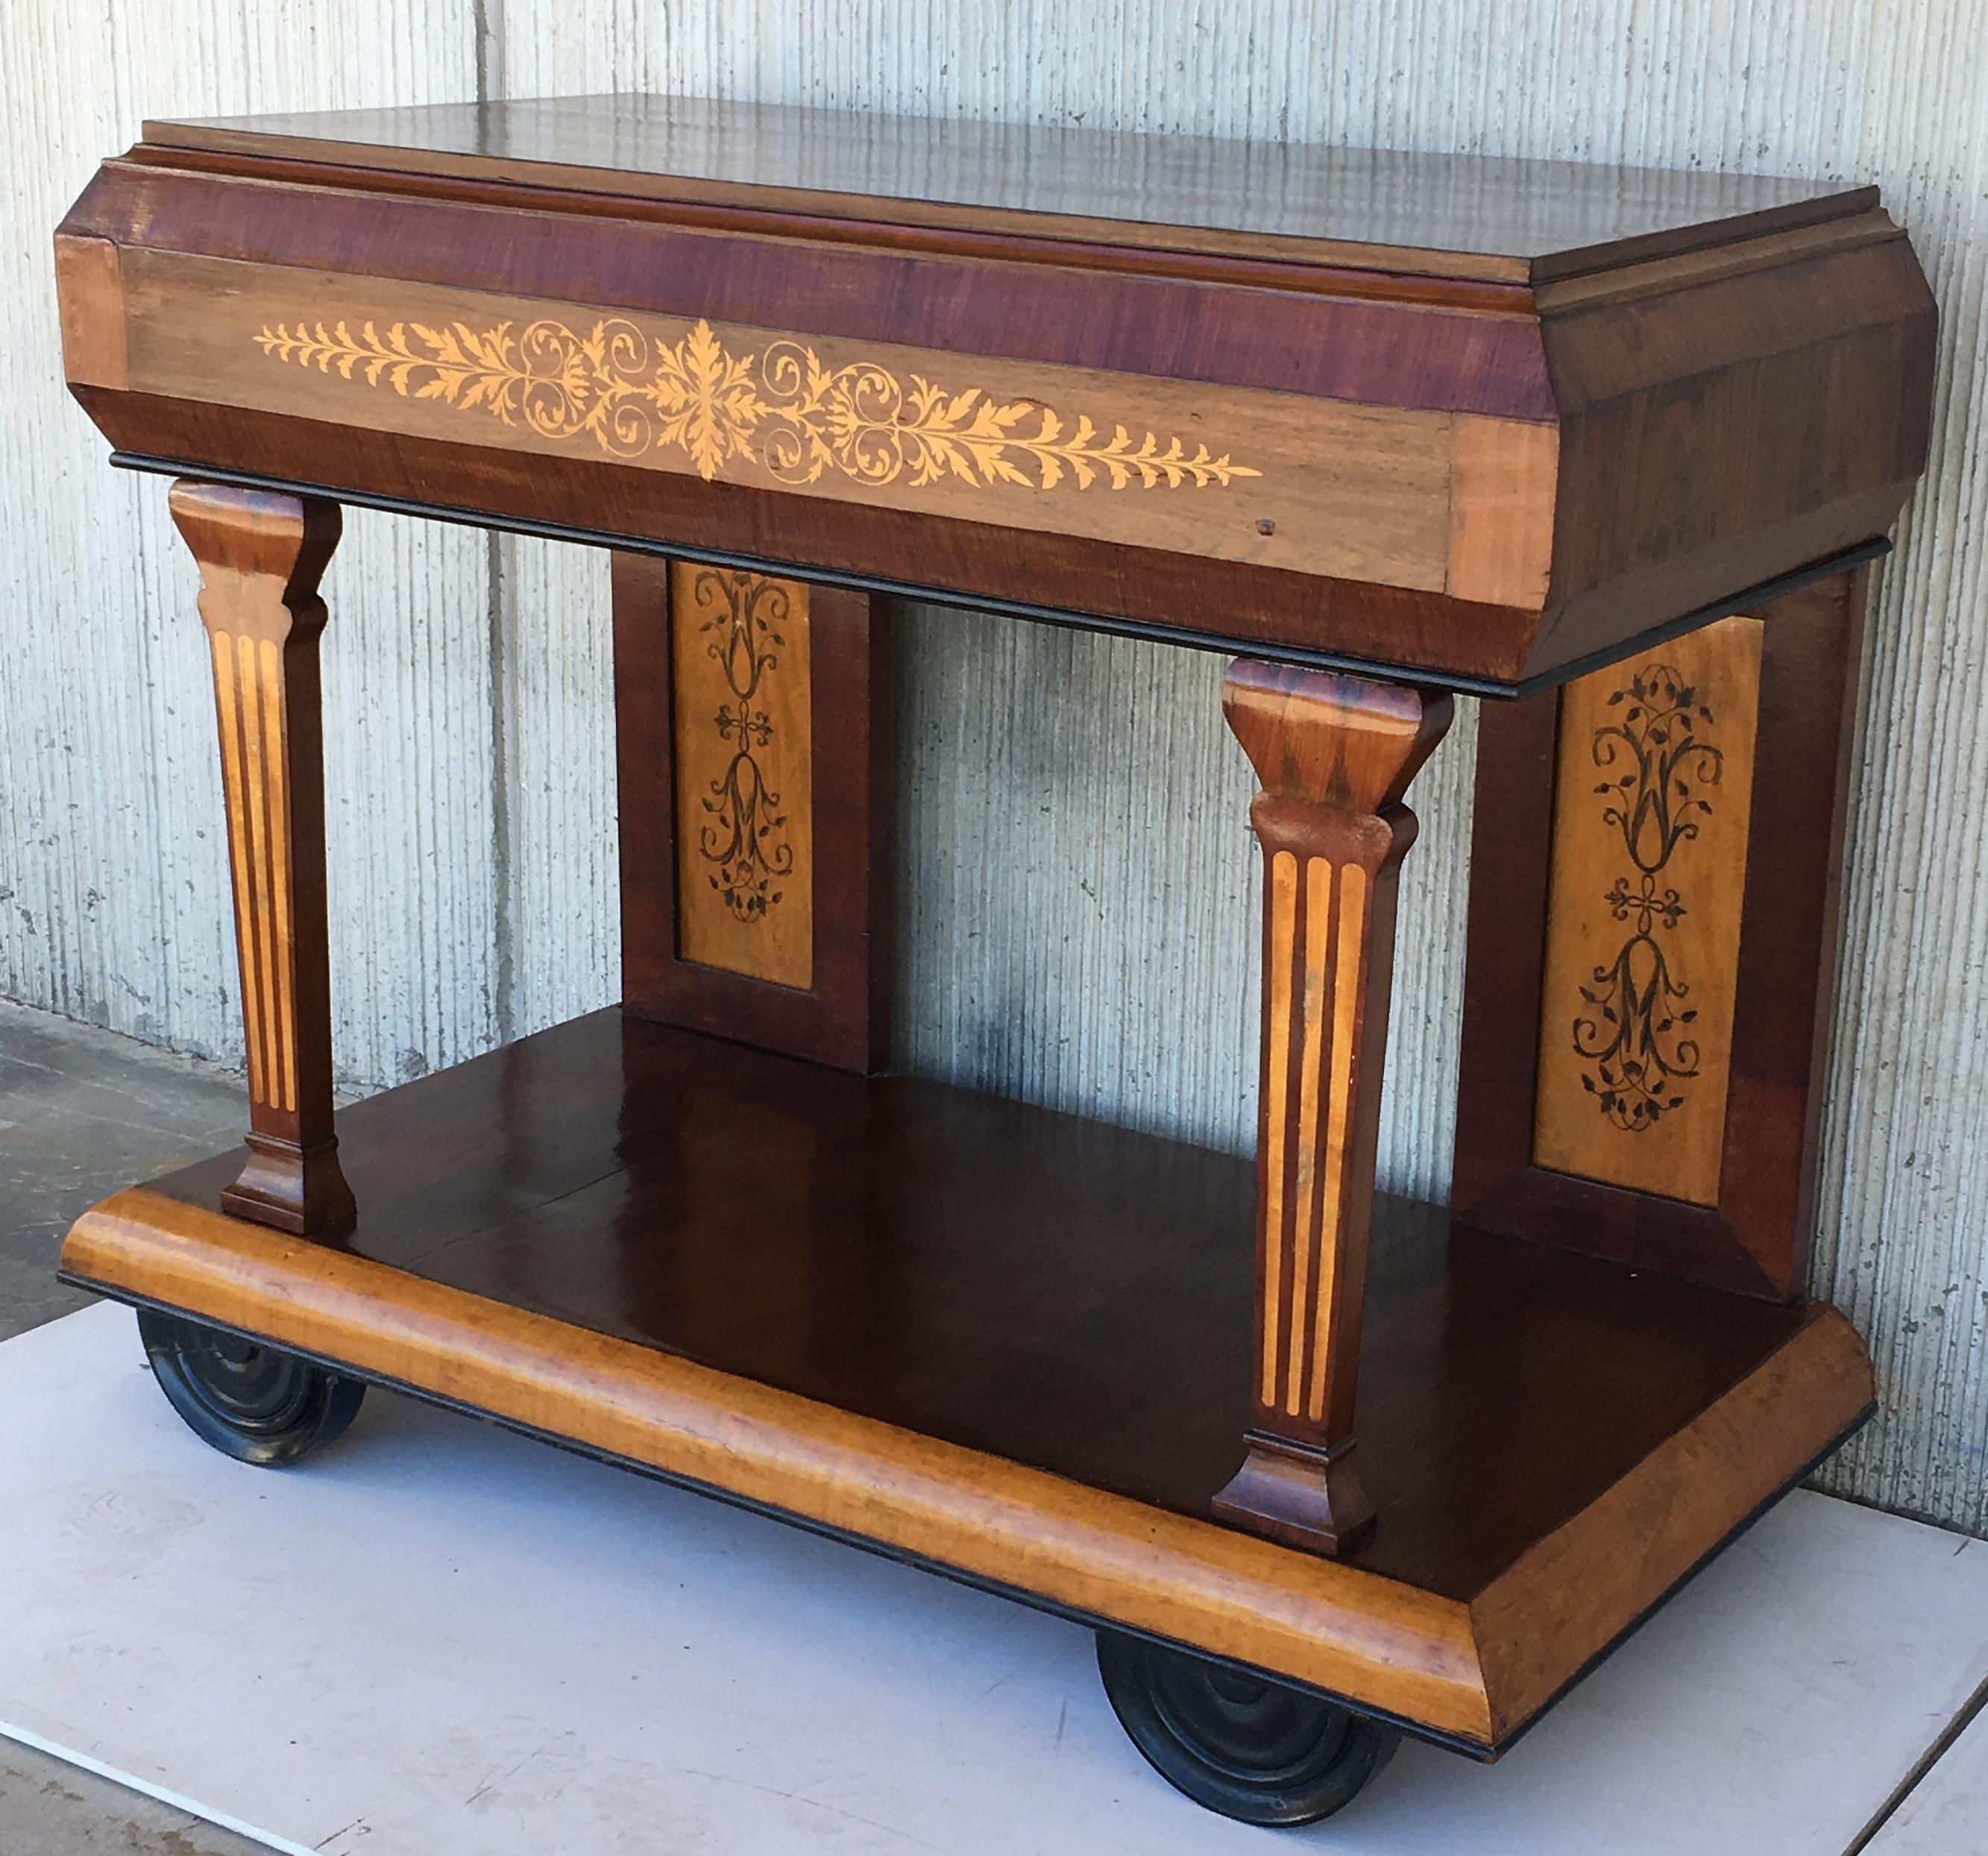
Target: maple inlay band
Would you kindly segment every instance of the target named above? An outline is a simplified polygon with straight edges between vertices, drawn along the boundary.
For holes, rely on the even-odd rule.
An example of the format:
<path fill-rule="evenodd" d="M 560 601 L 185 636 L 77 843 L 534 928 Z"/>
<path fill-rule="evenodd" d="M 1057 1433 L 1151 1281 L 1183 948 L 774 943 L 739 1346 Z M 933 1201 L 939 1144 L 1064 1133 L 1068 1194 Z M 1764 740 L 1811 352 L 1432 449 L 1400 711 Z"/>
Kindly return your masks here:
<path fill-rule="evenodd" d="M 1348 1126 L 1354 1088 L 1356 1027 L 1365 942 L 1366 869 L 1356 863 L 1342 867 L 1334 999 L 1329 1116 L 1324 1161 L 1324 1188 L 1322 1228 L 1327 1238 L 1322 1246 L 1314 1317 L 1316 1334 L 1307 1414 L 1314 1423 L 1324 1419 L 1326 1358 L 1330 1340 L 1337 1246 L 1330 1240 L 1341 1220 Z"/>
<path fill-rule="evenodd" d="M 905 479 L 915 488 L 945 480 L 1036 489 L 1223 485 L 1262 473 L 1208 448 L 1116 424 L 1108 433 L 1086 414 L 1068 416 L 1033 398 L 1002 399 L 975 385 L 957 390 L 915 374 L 904 377 L 873 360 L 829 367 L 810 345 L 783 337 L 751 352 L 730 349 L 703 318 L 674 343 L 623 316 L 598 319 L 584 336 L 556 319 L 498 322 L 479 330 L 463 322 L 376 321 L 265 324 L 252 339 L 269 357 L 466 411 L 479 409 L 505 425 L 522 422 L 543 437 L 591 438 L 602 451 L 621 458 L 680 448 L 707 481 L 734 457 L 758 463 L 786 483 L 813 484 L 830 472 L 873 486 Z"/>
<path fill-rule="evenodd" d="M 286 1114 L 296 1108 L 294 1021 L 290 975 L 292 931 L 289 889 L 279 654 L 274 643 L 215 630 L 211 636 L 232 877 L 239 921 L 242 999 L 252 1096 Z M 256 880 L 257 872 L 268 872 L 267 888 Z"/>
<path fill-rule="evenodd" d="M 296 1050 L 292 982 L 295 924 L 290 893 L 289 803 L 286 778 L 286 754 L 282 735 L 280 655 L 274 641 L 265 638 L 259 642 L 257 683 L 262 722 L 259 742 L 264 771 L 272 904 L 271 938 L 276 1009 L 272 1030 L 277 1063 L 278 1107 L 289 1112 L 296 1107 Z"/>
<path fill-rule="evenodd" d="M 1260 1403 L 1275 1405 L 1282 1312 L 1286 1161 L 1285 1141 L 1291 1011 L 1291 962 L 1295 931 L 1298 862 L 1293 853 L 1280 850 L 1271 858 L 1271 955 L 1266 977 L 1270 994 L 1266 1025 L 1269 1043 L 1266 1075 L 1267 1117 L 1264 1127 L 1265 1162 L 1263 1169 L 1264 1277 Z"/>
<path fill-rule="evenodd" d="M 252 871 L 264 874 L 267 884 L 253 884 L 255 965 L 252 1019 L 264 1056 L 266 1100 L 279 1109 L 282 1106 L 273 1038 L 276 1016 L 273 999 L 276 955 L 272 918 L 274 856 L 268 823 L 265 744 L 265 692 L 257 673 L 255 641 L 247 637 L 235 639 L 235 679 L 242 722 L 238 777 L 244 786 L 243 807 L 248 825 L 248 854 Z M 251 1010 L 247 1002 L 251 989 L 245 982 L 245 1016 Z"/>
<path fill-rule="evenodd" d="M 252 1097 L 261 1101 L 269 1100 L 267 1055 L 262 1037 L 255 970 L 257 965 L 256 911 L 243 800 L 245 786 L 234 641 L 230 634 L 215 629 L 208 634 L 215 682 L 229 854 L 239 932 L 238 949 L 247 1066 Z"/>
<path fill-rule="evenodd" d="M 1306 868 L 1305 938 L 1297 1205 L 1292 1241 L 1294 1258 L 1291 1330 L 1284 1405 L 1290 1414 L 1297 1411 L 1307 1338 L 1304 1324 L 1314 1253 L 1317 1249 L 1317 1126 L 1326 1007 L 1327 949 L 1330 927 L 1332 865 L 1324 858 L 1310 857 Z"/>
<path fill-rule="evenodd" d="M 1268 1226 L 1262 1403 L 1322 1422 L 1336 1273 L 1336 1237 L 1342 1215 L 1369 875 L 1362 866 L 1314 856 L 1303 860 L 1300 975 L 1298 859 L 1280 850 L 1272 857 L 1272 965 L 1265 1214 Z M 1298 1050 L 1295 1151 L 1286 1151 L 1286 1082 L 1294 1039 Z M 1283 1286 L 1289 1277 L 1288 1324 Z M 1293 993 L 1299 1016 L 1293 1026 Z"/>

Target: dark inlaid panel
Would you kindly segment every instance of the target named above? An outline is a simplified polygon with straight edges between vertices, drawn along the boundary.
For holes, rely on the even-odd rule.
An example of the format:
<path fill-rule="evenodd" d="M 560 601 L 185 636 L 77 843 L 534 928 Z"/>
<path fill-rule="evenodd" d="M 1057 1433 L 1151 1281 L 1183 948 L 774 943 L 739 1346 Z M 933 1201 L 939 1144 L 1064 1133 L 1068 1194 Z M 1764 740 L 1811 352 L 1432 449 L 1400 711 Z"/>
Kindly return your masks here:
<path fill-rule="evenodd" d="M 1239 1466 L 1249 1409 L 1254 1171 L 1249 1161 L 917 1079 L 855 1077 L 604 1011 L 343 1111 L 340 1151 L 362 1211 L 351 1248 L 425 1277 L 671 1351 L 898 1425 L 1198 1515 Z M 1533 1541 L 1579 1510 L 1794 1331 L 1804 1313 L 1631 1272 L 1588 1257 L 1450 1229 L 1440 1209 L 1384 1197 L 1376 1213 L 1359 1422 L 1361 1469 L 1382 1521 L 1352 1562 L 1466 1599 Z M 238 1163 L 227 1155 L 171 1176 L 164 1190 L 209 1204 Z"/>

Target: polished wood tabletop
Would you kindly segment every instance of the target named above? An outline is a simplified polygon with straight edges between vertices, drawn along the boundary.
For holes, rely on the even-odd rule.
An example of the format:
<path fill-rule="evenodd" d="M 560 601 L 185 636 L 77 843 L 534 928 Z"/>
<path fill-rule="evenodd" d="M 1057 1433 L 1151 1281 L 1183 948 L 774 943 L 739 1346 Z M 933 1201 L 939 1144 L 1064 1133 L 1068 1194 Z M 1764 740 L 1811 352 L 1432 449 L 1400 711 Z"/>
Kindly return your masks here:
<path fill-rule="evenodd" d="M 1466 155 L 1362 150 L 1043 124 L 972 122 L 727 100 L 620 95 L 147 123 L 144 139 L 157 147 L 286 157 L 367 168 L 510 180 L 658 199 L 728 201 L 817 214 L 965 228 L 988 226 L 1149 245 L 1516 282 L 1539 282 L 1633 259 L 1673 254 L 1860 212 L 1877 205 L 1876 188 L 1693 170 L 1679 171 Z"/>

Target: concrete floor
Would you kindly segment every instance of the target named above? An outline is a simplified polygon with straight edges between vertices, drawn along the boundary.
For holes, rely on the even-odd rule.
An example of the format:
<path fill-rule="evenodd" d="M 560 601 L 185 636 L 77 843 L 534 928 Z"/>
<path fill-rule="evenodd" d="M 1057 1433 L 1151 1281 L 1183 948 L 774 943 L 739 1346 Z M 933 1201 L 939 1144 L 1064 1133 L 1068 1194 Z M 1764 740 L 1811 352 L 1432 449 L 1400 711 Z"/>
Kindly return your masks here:
<path fill-rule="evenodd" d="M 55 1281 L 56 1259 L 68 1222 L 106 1192 L 238 1141 L 246 1108 L 242 1078 L 68 1021 L 0 1001 L 0 1340 L 81 1307 L 92 1299 Z M 248 1856 L 262 1846 L 25 1746 L 0 1739 L 0 1856 Z"/>

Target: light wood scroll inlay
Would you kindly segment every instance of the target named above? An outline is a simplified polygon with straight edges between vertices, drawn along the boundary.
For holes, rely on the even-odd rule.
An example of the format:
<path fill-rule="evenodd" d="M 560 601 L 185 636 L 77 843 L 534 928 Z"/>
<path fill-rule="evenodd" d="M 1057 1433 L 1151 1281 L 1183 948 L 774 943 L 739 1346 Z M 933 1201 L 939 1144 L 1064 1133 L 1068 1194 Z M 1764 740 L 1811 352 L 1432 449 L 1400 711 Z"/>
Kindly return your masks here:
<path fill-rule="evenodd" d="M 958 389 L 867 359 L 830 367 L 809 344 L 781 339 L 752 350 L 729 346 L 702 318 L 674 342 L 623 316 L 577 330 L 558 319 L 497 322 L 479 330 L 462 320 L 436 326 L 407 320 L 265 324 L 254 340 L 270 358 L 530 428 L 544 437 L 589 439 L 608 455 L 631 458 L 655 449 L 680 450 L 707 481 L 734 456 L 759 463 L 785 482 L 809 485 L 831 473 L 867 484 L 928 485 L 949 477 L 973 485 L 1050 489 L 1207 487 L 1262 474 L 1207 447 L 1067 413 L 1028 398 L 1006 400 L 976 385 Z"/>
<path fill-rule="evenodd" d="M 1257 1374 L 1246 1462 L 1215 1503 L 1220 1515 L 1295 1544 L 1334 1552 L 1355 1540 L 1374 1519 L 1353 1467 L 1354 1406 L 1391 961 L 1396 870 L 1415 836 L 1415 820 L 1399 800 L 1449 724 L 1449 698 L 1334 674 L 1275 668 L 1243 661 L 1230 669 L 1224 712 L 1263 783 L 1251 816 L 1266 856 L 1263 1073 L 1259 1100 Z"/>
<path fill-rule="evenodd" d="M 1543 1167 L 1711 1206 L 1719 1202 L 1752 798 L 1763 637 L 1760 620 L 1736 616 L 1569 685 L 1562 695 L 1533 1158 Z"/>
<path fill-rule="evenodd" d="M 222 1197 L 228 1210 L 294 1233 L 333 1230 L 351 1222 L 354 1204 L 339 1165 L 333 1124 L 318 645 L 326 612 L 315 590 L 340 532 L 338 508 L 330 502 L 181 481 L 170 492 L 172 515 L 202 571 L 200 611 L 209 636 L 238 953 L 251 1107 L 248 1165 Z"/>
<path fill-rule="evenodd" d="M 681 562 L 671 563 L 670 607 L 679 953 L 685 959 L 804 990 L 813 985 L 813 833 L 810 597 L 806 583 Z"/>
<path fill-rule="evenodd" d="M 1033 549 L 1047 534 L 1488 600 L 1526 581 L 1520 569 L 1540 556 L 1540 522 L 1554 506 L 1554 447 L 1476 431 L 1513 420 L 809 330 L 681 316 L 405 280 L 396 280 L 134 247 L 121 252 L 121 312 L 130 394 L 303 420 L 374 440 L 387 434 L 474 448 L 503 478 L 516 476 L 519 453 L 703 483 L 1013 530 Z"/>

